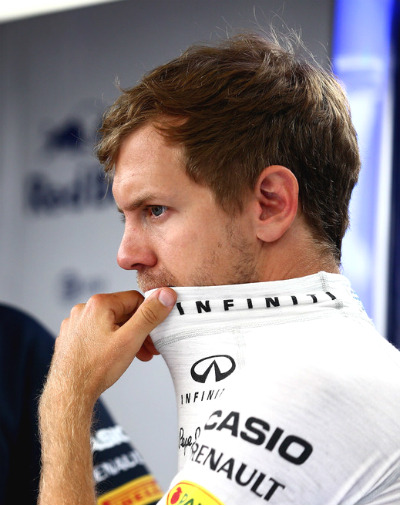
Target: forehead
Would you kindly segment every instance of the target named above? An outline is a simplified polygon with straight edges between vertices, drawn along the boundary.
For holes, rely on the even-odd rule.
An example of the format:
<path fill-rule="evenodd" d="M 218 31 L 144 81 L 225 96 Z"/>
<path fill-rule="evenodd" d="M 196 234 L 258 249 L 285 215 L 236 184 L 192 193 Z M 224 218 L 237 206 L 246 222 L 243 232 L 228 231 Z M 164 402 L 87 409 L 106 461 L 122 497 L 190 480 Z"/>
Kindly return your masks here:
<path fill-rule="evenodd" d="M 150 124 L 143 126 L 138 130 L 130 134 L 122 143 L 115 165 L 115 172 L 113 182 L 113 189 L 114 193 L 127 186 L 130 186 L 132 190 L 140 191 L 143 185 L 147 186 L 160 187 L 182 184 L 188 177 L 185 171 L 185 167 L 182 147 L 175 144 L 168 143 L 164 137 Z"/>

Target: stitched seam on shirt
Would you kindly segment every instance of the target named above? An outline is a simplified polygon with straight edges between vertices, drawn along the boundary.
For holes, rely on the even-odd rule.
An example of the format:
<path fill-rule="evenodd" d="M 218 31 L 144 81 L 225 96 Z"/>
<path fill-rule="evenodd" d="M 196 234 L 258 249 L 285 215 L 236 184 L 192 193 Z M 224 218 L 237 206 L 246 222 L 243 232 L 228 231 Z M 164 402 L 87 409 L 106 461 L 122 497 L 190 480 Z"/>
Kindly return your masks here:
<path fill-rule="evenodd" d="M 245 322 L 243 323 L 237 322 L 233 325 L 220 324 L 216 329 L 215 322 L 210 322 L 210 328 L 201 327 L 201 330 L 195 332 L 188 330 L 183 330 L 175 333 L 165 340 L 156 344 L 157 348 L 160 350 L 164 347 L 185 339 L 190 339 L 201 336 L 215 335 L 216 332 L 221 330 L 225 333 L 230 332 L 237 332 L 240 327 L 251 328 L 269 327 L 269 325 L 280 325 L 290 323 L 311 321 L 322 318 L 321 313 L 317 314 L 311 314 L 306 316 L 300 317 L 297 315 L 285 315 L 285 318 L 272 318 L 268 320 L 268 326 L 266 326 L 265 320 L 257 322 Z M 341 315 L 347 318 L 352 318 L 359 322 L 359 317 L 355 317 L 352 312 L 348 313 L 345 308 L 342 308 Z M 368 323 L 365 319 L 364 321 Z"/>

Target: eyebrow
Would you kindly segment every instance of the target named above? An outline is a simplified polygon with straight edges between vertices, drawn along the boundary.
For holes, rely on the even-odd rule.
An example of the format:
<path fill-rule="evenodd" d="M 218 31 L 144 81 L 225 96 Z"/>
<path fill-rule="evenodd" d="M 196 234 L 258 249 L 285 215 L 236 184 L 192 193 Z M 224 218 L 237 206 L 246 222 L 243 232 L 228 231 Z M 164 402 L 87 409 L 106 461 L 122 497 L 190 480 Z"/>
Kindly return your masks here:
<path fill-rule="evenodd" d="M 156 197 L 156 195 L 149 193 L 148 193 L 133 200 L 126 208 L 127 211 L 132 211 L 137 209 L 141 207 L 145 204 L 150 201 L 155 201 L 160 197 Z M 124 212 L 117 204 L 117 209 L 119 213 L 123 214 Z"/>

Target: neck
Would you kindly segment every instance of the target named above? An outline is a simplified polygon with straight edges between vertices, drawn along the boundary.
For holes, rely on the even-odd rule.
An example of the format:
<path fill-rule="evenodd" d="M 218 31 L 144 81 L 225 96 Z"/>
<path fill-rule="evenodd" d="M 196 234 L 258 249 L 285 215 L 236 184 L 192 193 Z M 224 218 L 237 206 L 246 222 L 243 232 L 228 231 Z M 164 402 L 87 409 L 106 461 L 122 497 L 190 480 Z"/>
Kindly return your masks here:
<path fill-rule="evenodd" d="M 299 221 L 288 232 L 277 241 L 273 243 L 265 243 L 261 244 L 259 267 L 259 281 L 272 281 L 292 279 L 311 275 L 322 271 L 335 274 L 340 274 L 340 269 L 331 251 L 323 244 L 313 238 L 308 227 Z"/>

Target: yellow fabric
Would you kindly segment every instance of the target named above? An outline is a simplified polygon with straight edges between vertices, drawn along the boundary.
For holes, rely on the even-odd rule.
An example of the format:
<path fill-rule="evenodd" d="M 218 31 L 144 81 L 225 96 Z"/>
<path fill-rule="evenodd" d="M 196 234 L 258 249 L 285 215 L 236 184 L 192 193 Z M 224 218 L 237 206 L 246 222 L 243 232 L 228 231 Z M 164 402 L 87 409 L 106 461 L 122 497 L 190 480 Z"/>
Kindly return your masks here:
<path fill-rule="evenodd" d="M 102 505 L 111 504 L 115 505 L 130 504 L 140 505 L 154 503 L 158 501 L 163 495 L 162 491 L 152 475 L 146 475 L 129 482 L 100 496 L 97 500 L 97 504 Z"/>

